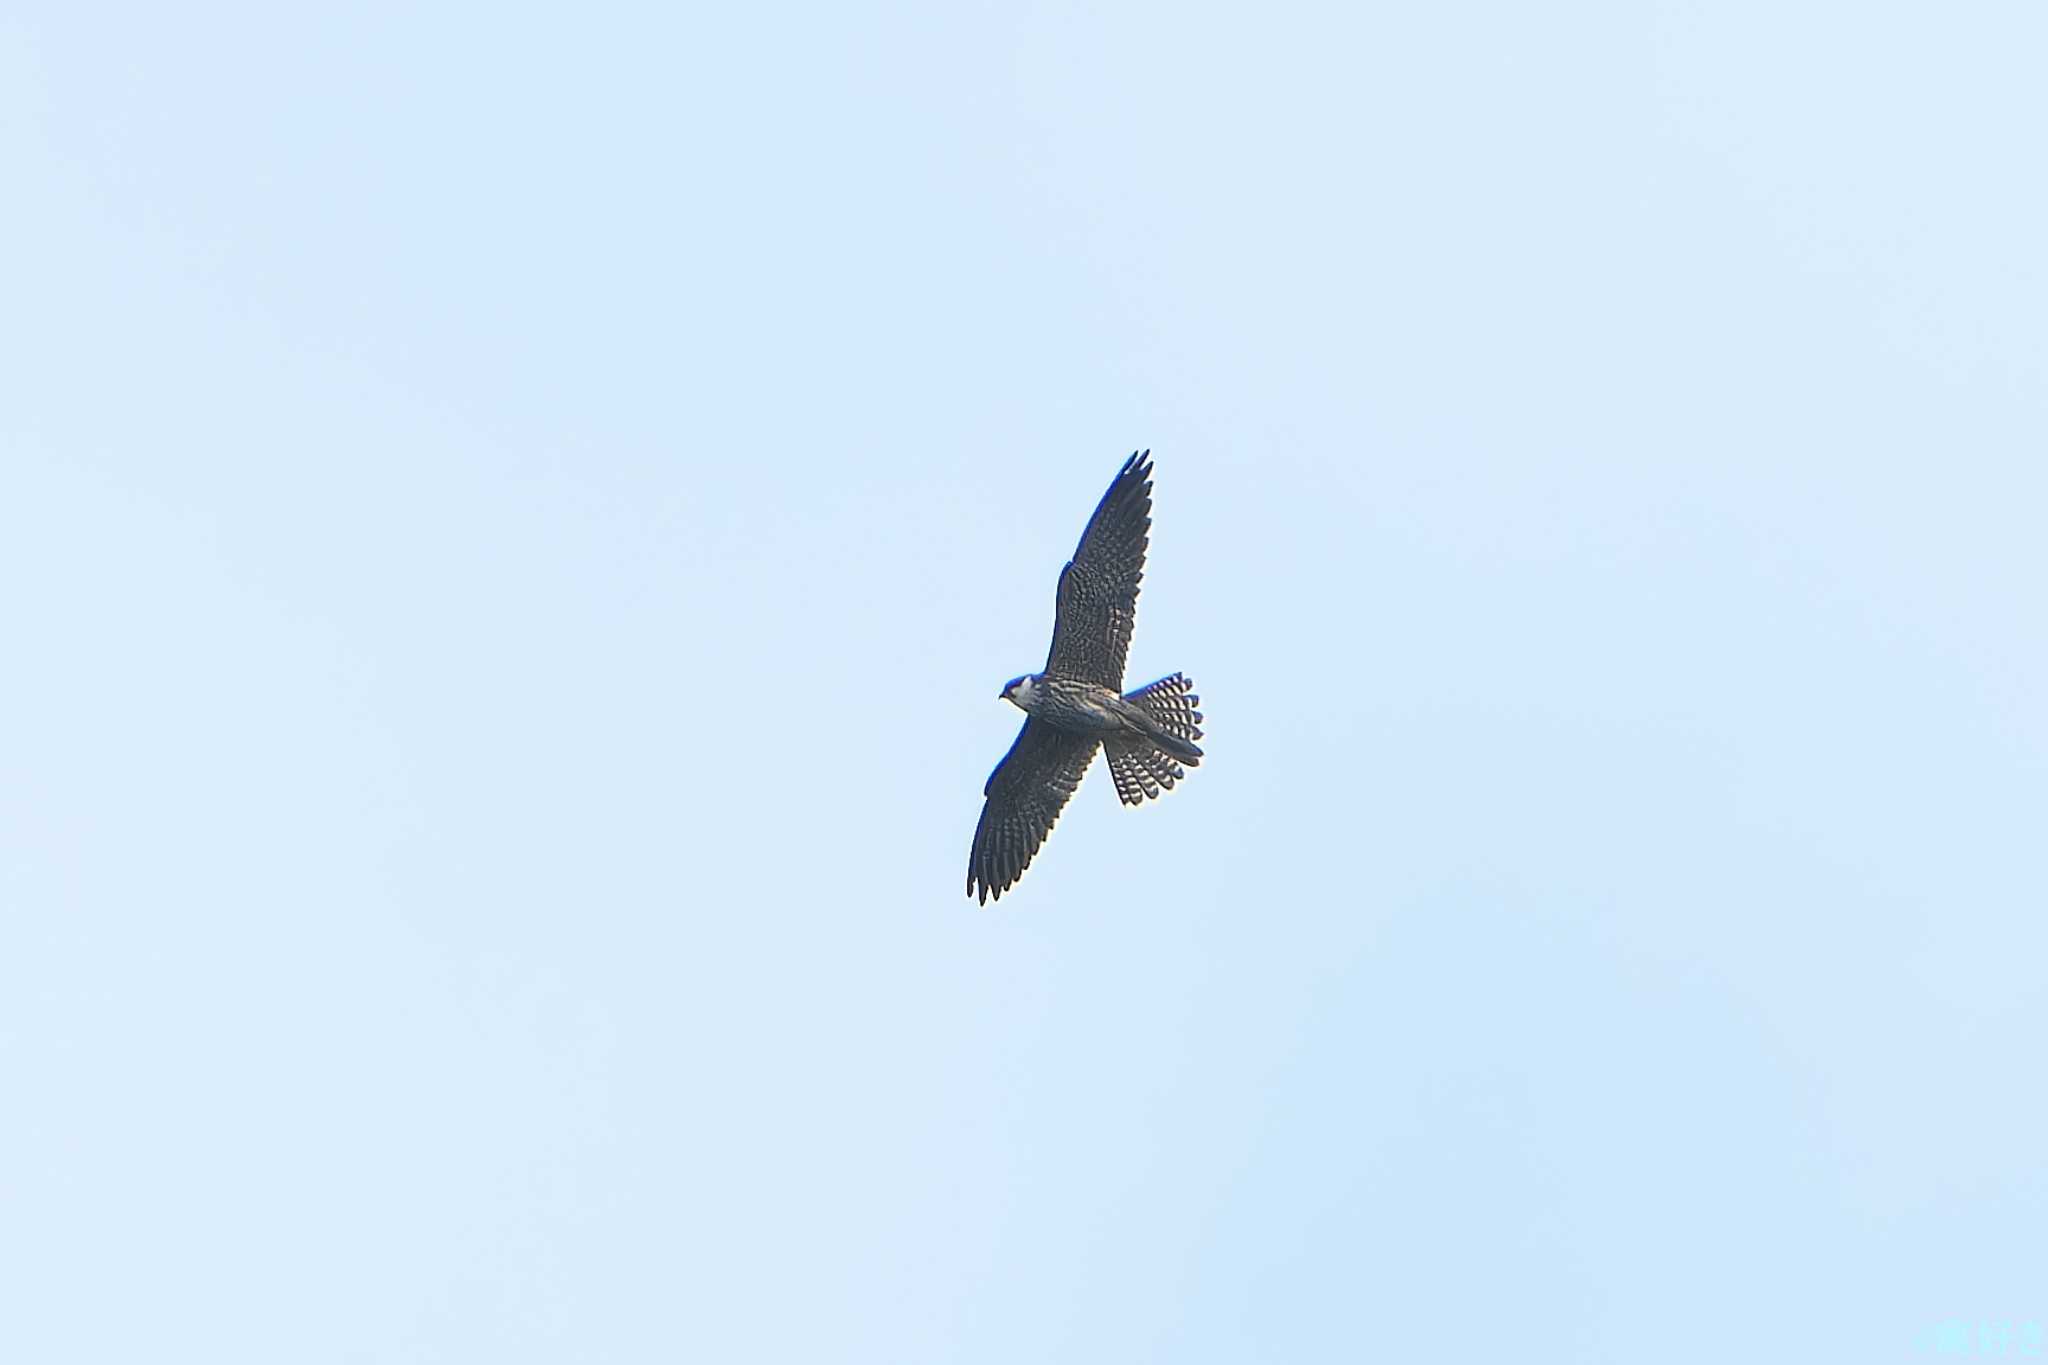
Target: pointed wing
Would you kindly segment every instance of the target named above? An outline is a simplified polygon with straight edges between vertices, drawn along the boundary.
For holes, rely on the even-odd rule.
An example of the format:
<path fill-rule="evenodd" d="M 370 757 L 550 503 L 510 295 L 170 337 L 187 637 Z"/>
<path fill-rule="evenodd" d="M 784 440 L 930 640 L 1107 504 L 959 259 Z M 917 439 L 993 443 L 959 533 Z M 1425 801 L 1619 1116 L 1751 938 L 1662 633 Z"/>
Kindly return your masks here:
<path fill-rule="evenodd" d="M 1135 453 L 1128 459 L 1098 505 L 1058 583 L 1056 624 L 1045 672 L 1120 689 L 1135 618 L 1135 607 L 1147 548 L 1151 505 L 1149 450 Z"/>
<path fill-rule="evenodd" d="M 970 858 L 967 892 L 985 904 L 992 895 L 997 899 L 1020 878 L 1092 762 L 1100 740 L 1063 732 L 1032 718 L 1027 719 L 1011 749 L 993 771 L 985 787 L 985 804 L 975 833 Z"/>

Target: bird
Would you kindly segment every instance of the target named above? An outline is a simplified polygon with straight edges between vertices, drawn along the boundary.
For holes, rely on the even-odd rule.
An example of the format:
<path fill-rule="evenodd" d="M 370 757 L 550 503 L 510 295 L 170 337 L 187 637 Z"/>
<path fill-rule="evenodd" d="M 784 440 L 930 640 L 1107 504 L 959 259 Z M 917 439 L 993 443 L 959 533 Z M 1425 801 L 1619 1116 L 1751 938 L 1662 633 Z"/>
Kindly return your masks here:
<path fill-rule="evenodd" d="M 1148 543 L 1153 468 L 1148 448 L 1127 458 L 1096 508 L 1057 583 L 1055 624 L 1045 669 L 1011 679 L 999 694 L 1028 716 L 1008 752 L 990 773 L 970 855 L 966 890 L 983 905 L 1010 890 L 1026 870 L 1100 750 L 1105 751 L 1119 801 L 1134 807 L 1174 787 L 1203 758 L 1201 715 L 1191 679 L 1178 672 L 1125 694 L 1121 688 Z"/>

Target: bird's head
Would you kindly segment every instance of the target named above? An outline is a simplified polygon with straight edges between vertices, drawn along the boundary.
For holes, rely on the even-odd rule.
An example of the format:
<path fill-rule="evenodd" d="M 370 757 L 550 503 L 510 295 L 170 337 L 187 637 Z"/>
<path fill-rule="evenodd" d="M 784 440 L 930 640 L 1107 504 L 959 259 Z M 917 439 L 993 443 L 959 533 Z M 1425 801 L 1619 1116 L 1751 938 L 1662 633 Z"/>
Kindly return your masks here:
<path fill-rule="evenodd" d="M 1000 695 L 1002 699 L 1008 700 L 1021 709 L 1029 712 L 1033 710 L 1036 697 L 1036 675 L 1022 675 L 1006 684 Z"/>

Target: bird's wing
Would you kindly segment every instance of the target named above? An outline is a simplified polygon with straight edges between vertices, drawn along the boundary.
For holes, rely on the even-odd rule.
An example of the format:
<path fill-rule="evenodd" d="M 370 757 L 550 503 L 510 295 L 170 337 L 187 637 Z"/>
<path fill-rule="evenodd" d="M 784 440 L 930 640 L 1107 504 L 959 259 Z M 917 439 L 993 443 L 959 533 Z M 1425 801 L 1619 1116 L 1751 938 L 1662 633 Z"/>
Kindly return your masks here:
<path fill-rule="evenodd" d="M 1035 718 L 1028 718 L 1007 755 L 993 770 L 985 788 L 986 801 L 972 843 L 967 893 L 985 904 L 992 894 L 997 899 L 1020 878 L 1092 762 L 1100 740 L 1061 731 Z"/>
<path fill-rule="evenodd" d="M 1149 451 L 1135 453 L 1126 461 L 1088 523 L 1072 560 L 1064 567 L 1058 584 L 1056 624 L 1045 672 L 1120 689 L 1135 618 L 1135 604 L 1143 574 L 1151 511 Z"/>

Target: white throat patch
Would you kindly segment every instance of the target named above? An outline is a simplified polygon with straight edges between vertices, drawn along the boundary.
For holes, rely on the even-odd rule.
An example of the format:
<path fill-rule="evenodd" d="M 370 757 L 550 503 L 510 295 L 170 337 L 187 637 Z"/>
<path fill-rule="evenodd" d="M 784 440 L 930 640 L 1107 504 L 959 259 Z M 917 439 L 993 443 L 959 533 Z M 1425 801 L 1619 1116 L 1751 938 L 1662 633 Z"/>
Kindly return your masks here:
<path fill-rule="evenodd" d="M 1037 699 L 1037 693 L 1032 679 L 1027 676 L 1012 689 L 1011 700 L 1022 709 L 1030 710 Z"/>

